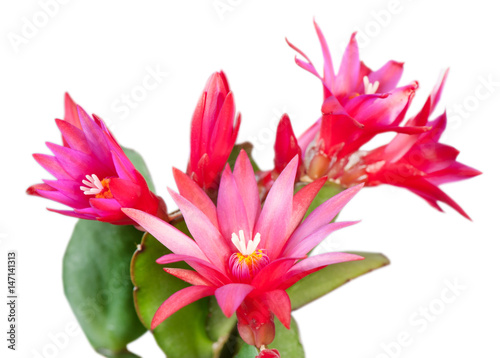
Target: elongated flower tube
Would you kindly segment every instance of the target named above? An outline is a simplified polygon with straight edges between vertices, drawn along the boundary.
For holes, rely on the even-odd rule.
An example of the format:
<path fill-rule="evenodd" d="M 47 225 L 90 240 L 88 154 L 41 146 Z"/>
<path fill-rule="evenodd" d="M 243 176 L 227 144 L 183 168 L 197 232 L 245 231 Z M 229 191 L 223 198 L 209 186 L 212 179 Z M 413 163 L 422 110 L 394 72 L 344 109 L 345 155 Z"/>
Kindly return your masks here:
<path fill-rule="evenodd" d="M 233 172 L 228 167 L 223 171 L 216 206 L 194 181 L 178 170 L 173 171 L 180 194 L 170 190 L 171 195 L 181 211 L 194 241 L 171 225 L 149 214 L 133 209 L 122 210 L 173 252 L 158 259 L 156 263 L 165 264 L 181 261 L 187 262 L 195 271 L 176 268 L 163 268 L 167 272 L 193 285 L 173 294 L 158 309 L 152 321 L 152 330 L 179 309 L 203 297 L 214 295 L 224 314 L 229 317 L 236 312 L 239 332 L 244 341 L 261 349 L 273 341 L 275 333 L 274 315 L 289 329 L 291 318 L 291 302 L 285 290 L 302 278 L 331 264 L 364 259 L 357 255 L 334 252 L 308 257 L 308 253 L 333 231 L 351 225 L 356 222 L 330 222 L 363 185 L 360 185 L 346 190 L 319 206 L 302 222 L 304 216 L 310 204 L 324 183 L 326 178 L 312 182 L 294 195 L 294 186 L 298 157 L 293 158 L 274 183 L 262 208 L 254 172 L 246 154 L 243 150 L 238 157 Z"/>
<path fill-rule="evenodd" d="M 218 187 L 221 173 L 228 159 L 236 140 L 241 120 L 240 113 L 235 117 L 235 106 L 233 94 L 230 90 L 225 74 L 221 71 L 215 73 L 210 77 L 200 98 L 192 118 L 191 133 L 191 150 L 187 173 L 200 187 L 213 196 Z"/>
<path fill-rule="evenodd" d="M 96 116 L 92 118 L 66 94 L 65 101 L 65 120 L 56 119 L 56 123 L 63 137 L 63 146 L 50 143 L 46 144 L 55 156 L 40 154 L 33 154 L 35 160 L 57 179 L 55 180 L 43 180 L 43 183 L 34 185 L 27 189 L 28 194 L 43 197 L 71 207 L 74 210 L 48 210 L 65 215 L 84 219 L 101 221 L 119 225 L 135 225 L 136 223 L 121 212 L 121 207 L 132 207 L 166 219 L 166 207 L 163 200 L 150 191 L 144 177 L 139 173 L 105 125 L 101 119 Z"/>

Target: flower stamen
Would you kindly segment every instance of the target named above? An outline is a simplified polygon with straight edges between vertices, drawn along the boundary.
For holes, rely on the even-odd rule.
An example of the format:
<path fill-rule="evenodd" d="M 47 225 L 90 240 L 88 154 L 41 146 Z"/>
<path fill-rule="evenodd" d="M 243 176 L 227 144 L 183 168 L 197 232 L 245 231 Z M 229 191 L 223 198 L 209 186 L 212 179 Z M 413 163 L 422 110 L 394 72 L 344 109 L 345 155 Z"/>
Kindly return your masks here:
<path fill-rule="evenodd" d="M 95 174 L 90 175 L 86 175 L 87 180 L 82 180 L 82 182 L 86 186 L 80 186 L 80 190 L 81 189 L 85 195 L 95 195 L 96 198 L 112 198 L 113 196 L 110 191 L 109 187 L 109 183 L 110 179 L 106 178 L 101 181 Z"/>
<path fill-rule="evenodd" d="M 363 78 L 363 82 L 365 91 L 365 94 L 375 94 L 379 87 L 379 81 L 375 81 L 374 83 L 370 83 L 368 76 L 364 76 Z"/>
<path fill-rule="evenodd" d="M 229 260 L 233 276 L 242 282 L 250 282 L 254 275 L 270 262 L 268 256 L 261 250 L 256 250 L 261 240 L 259 232 L 256 234 L 253 240 L 249 240 L 247 244 L 243 230 L 239 230 L 238 235 L 233 232 L 231 240 L 239 252 L 232 254 Z"/>

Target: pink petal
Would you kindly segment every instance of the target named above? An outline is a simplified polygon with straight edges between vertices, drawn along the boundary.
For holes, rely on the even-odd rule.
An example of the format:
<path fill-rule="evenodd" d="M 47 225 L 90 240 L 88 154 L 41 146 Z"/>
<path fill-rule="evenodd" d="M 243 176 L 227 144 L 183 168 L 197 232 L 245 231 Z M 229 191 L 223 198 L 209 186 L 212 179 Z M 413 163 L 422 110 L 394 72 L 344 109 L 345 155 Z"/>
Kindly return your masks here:
<path fill-rule="evenodd" d="M 173 167 L 173 175 L 180 194 L 186 199 L 201 210 L 207 217 L 213 225 L 214 227 L 219 228 L 217 217 L 217 213 L 215 205 L 212 201 L 200 187 L 197 183 L 196 183 L 187 175 L 181 171 Z"/>
<path fill-rule="evenodd" d="M 85 214 L 76 213 L 76 212 L 68 210 L 60 210 L 48 208 L 47 210 L 67 216 L 81 219 L 92 220 L 96 220 L 96 216 L 95 215 Z"/>
<path fill-rule="evenodd" d="M 266 199 L 261 213 L 256 226 L 256 232 L 260 233 L 261 237 L 261 243 L 259 246 L 267 249 L 267 254 L 272 261 L 279 255 L 286 240 L 287 228 L 289 222 L 292 214 L 293 196 L 293 192 L 298 162 L 297 156 L 290 162 L 277 179 L 273 185 Z"/>
<path fill-rule="evenodd" d="M 159 307 L 154 316 L 151 325 L 151 330 L 155 329 L 158 325 L 180 309 L 200 299 L 214 294 L 216 288 L 208 286 L 190 286 L 174 293 Z"/>
<path fill-rule="evenodd" d="M 141 195 L 144 195 L 148 193 L 142 193 L 141 187 L 129 180 L 117 178 L 111 178 L 109 183 L 109 187 L 114 199 L 123 207 L 135 207 L 135 203 L 140 199 Z"/>
<path fill-rule="evenodd" d="M 360 184 L 347 189 L 328 200 L 316 208 L 295 231 L 288 241 L 285 250 L 287 252 L 299 244 L 302 240 L 316 231 L 321 227 L 331 222 L 340 211 L 359 191 L 364 185 Z"/>
<path fill-rule="evenodd" d="M 284 258 L 280 258 L 271 262 L 260 271 L 255 276 L 252 281 L 252 285 L 258 289 L 265 290 L 271 290 L 277 288 L 282 283 L 285 278 L 286 272 L 294 265 L 297 260 L 304 258 L 305 257 L 288 257 Z"/>
<path fill-rule="evenodd" d="M 258 188 L 253 168 L 247 154 L 244 150 L 241 150 L 237 158 L 234 168 L 233 177 L 244 204 L 250 228 L 252 232 L 256 222 L 256 219 L 259 215 L 261 211 L 261 206 Z"/>
<path fill-rule="evenodd" d="M 250 292 L 254 290 L 254 287 L 251 285 L 240 283 L 234 283 L 226 285 L 219 288 L 215 291 L 215 296 L 222 311 L 228 318 L 232 316 L 236 310 L 241 304 L 245 298 Z"/>
<path fill-rule="evenodd" d="M 239 230 L 243 230 L 246 240 L 250 240 L 254 237 L 249 224 L 248 217 L 243 199 L 240 194 L 239 189 L 233 175 L 227 165 L 222 174 L 217 201 L 217 212 L 218 220 L 222 236 L 230 247 L 232 247 L 231 237 L 234 232 L 238 235 Z"/>
<path fill-rule="evenodd" d="M 80 119 L 79 118 L 78 113 L 77 106 L 68 93 L 65 93 L 65 113 L 64 120 L 79 129 L 81 129 Z"/>
<path fill-rule="evenodd" d="M 65 146 L 68 146 L 73 149 L 89 154 L 92 152 L 89 146 L 86 138 L 82 130 L 76 127 L 67 121 L 63 120 L 56 119 L 56 123 L 62 135 L 65 142 Z"/>
<path fill-rule="evenodd" d="M 284 281 L 286 279 L 288 284 L 290 279 L 296 279 L 295 282 L 309 274 L 320 269 L 333 264 L 339 263 L 359 260 L 363 260 L 364 258 L 358 255 L 346 253 L 338 252 L 330 252 L 306 258 L 295 265 L 289 270 L 284 278 Z"/>
<path fill-rule="evenodd" d="M 206 260 L 191 256 L 187 255 L 167 254 L 157 259 L 155 263 L 162 264 L 168 264 L 177 262 L 184 261 L 206 279 L 210 281 L 214 286 L 219 286 L 227 284 L 231 282 L 227 276 L 223 273 L 219 271 L 215 266 Z"/>
<path fill-rule="evenodd" d="M 92 156 L 72 149 L 67 147 L 56 145 L 52 143 L 46 143 L 49 148 L 55 155 L 62 168 L 72 177 L 70 178 L 80 181 L 87 175 L 95 174 L 100 178 L 107 177 L 111 172 Z"/>
<path fill-rule="evenodd" d="M 147 213 L 138 210 L 127 208 L 122 208 L 122 211 L 152 235 L 165 246 L 174 253 L 192 256 L 199 258 L 203 260 L 207 260 L 207 258 L 194 241 L 179 230 L 171 225 L 156 217 Z"/>
<path fill-rule="evenodd" d="M 197 272 L 192 270 L 178 268 L 174 268 L 164 267 L 163 270 L 168 273 L 192 285 L 197 285 L 212 286 L 212 283 L 206 279 Z"/>
<path fill-rule="evenodd" d="M 232 252 L 229 248 L 226 241 L 221 236 L 219 231 L 210 221 L 206 215 L 189 201 L 171 190 L 168 190 L 181 211 L 188 227 L 189 231 L 198 245 L 205 255 L 219 270 L 224 271 L 227 265 L 227 261 Z"/>
<path fill-rule="evenodd" d="M 327 43 L 323 34 L 320 28 L 314 19 L 314 25 L 321 45 L 324 61 L 324 83 L 326 83 L 330 92 L 333 93 L 333 88 L 335 76 L 333 65 L 330 52 Z"/>
<path fill-rule="evenodd" d="M 379 87 L 377 92 L 382 93 L 388 92 L 393 90 L 397 85 L 402 75 L 403 71 L 403 67 L 404 63 L 400 62 L 393 61 L 389 61 L 382 67 L 379 70 L 371 72 L 368 76 L 370 83 L 379 82 Z"/>
<path fill-rule="evenodd" d="M 293 199 L 293 203 L 292 216 L 288 228 L 287 232 L 287 236 L 291 235 L 303 219 L 310 205 L 324 184 L 327 180 L 327 177 L 323 177 L 309 184 L 302 188 L 294 195 Z"/>
<path fill-rule="evenodd" d="M 360 221 L 356 221 L 354 222 L 338 222 L 325 225 L 320 228 L 308 236 L 303 239 L 294 246 L 287 246 L 285 252 L 284 250 L 283 256 L 291 256 L 295 257 L 302 256 L 307 254 L 333 232 L 340 229 L 353 225 Z"/>
<path fill-rule="evenodd" d="M 359 58 L 359 52 L 357 42 L 355 38 L 356 33 L 353 33 L 349 43 L 344 53 L 335 84 L 334 95 L 343 97 L 354 92 L 358 83 L 360 63 Z"/>
<path fill-rule="evenodd" d="M 291 304 L 290 299 L 287 293 L 283 290 L 275 290 L 273 291 L 269 291 L 264 294 L 264 298 L 266 303 L 269 308 L 277 317 L 284 326 L 288 329 L 290 329 L 291 317 Z"/>
<path fill-rule="evenodd" d="M 88 142 L 89 146 L 97 159 L 104 165 L 110 169 L 112 168 L 112 159 L 109 145 L 103 132 L 101 128 L 97 125 L 95 121 L 91 119 L 85 111 L 81 107 L 77 105 L 78 112 L 83 131 Z"/>
<path fill-rule="evenodd" d="M 40 165 L 57 179 L 72 180 L 75 179 L 67 173 L 56 158 L 52 156 L 44 154 L 33 154 L 33 157 L 37 162 Z"/>

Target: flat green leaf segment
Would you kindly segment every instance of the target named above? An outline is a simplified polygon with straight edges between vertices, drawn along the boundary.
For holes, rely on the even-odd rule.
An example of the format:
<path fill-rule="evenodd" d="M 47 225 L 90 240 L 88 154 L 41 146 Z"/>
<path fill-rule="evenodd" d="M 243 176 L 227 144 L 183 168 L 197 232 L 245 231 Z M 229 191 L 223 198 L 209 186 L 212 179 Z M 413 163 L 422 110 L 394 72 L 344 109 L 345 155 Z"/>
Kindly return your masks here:
<path fill-rule="evenodd" d="M 353 279 L 389 264 L 390 262 L 388 258 L 382 254 L 378 253 L 360 252 L 349 252 L 366 258 L 364 260 L 347 262 L 331 265 L 302 279 L 288 289 L 287 292 L 290 297 L 293 311 L 319 298 L 341 286 Z"/>
<path fill-rule="evenodd" d="M 158 258 L 171 252 L 149 234 L 145 234 L 142 241 L 141 246 L 134 256 L 132 263 L 132 279 L 136 288 L 134 294 L 137 310 L 144 325 L 150 329 L 153 316 L 162 303 L 174 293 L 181 289 L 189 286 L 189 284 L 163 271 L 162 267 L 166 267 L 167 265 L 160 265 L 155 262 Z M 159 346 L 169 358 L 184 358 L 188 357 L 199 358 L 211 358 L 213 341 L 209 337 L 205 328 L 208 312 L 208 299 L 205 298 L 197 301 L 181 309 L 158 326 L 153 332 L 155 338 Z M 170 264 L 168 266 L 190 269 L 185 262 Z M 187 232 L 184 221 L 176 227 Z"/>
<path fill-rule="evenodd" d="M 280 353 L 281 357 L 292 358 L 304 358 L 305 356 L 304 350 L 300 338 L 298 326 L 293 316 L 292 319 L 290 330 L 286 329 L 275 317 L 275 323 L 276 333 L 274 341 L 269 345 L 268 349 L 277 349 Z M 258 353 L 256 348 L 245 343 L 240 339 L 241 348 L 235 358 L 254 358 Z"/>
<path fill-rule="evenodd" d="M 130 277 L 130 264 L 132 256 L 141 239 L 142 233 L 131 226 L 118 226 L 95 221 L 79 220 L 74 230 L 63 260 L 63 279 L 65 294 L 79 323 L 93 347 L 103 356 L 125 358 L 137 356 L 126 349 L 127 344 L 135 340 L 146 331 L 135 313 L 133 297 L 133 287 Z"/>
<path fill-rule="evenodd" d="M 142 174 L 146 181 L 150 190 L 155 193 L 155 188 L 149 171 L 144 160 L 143 159 L 140 155 L 140 154 L 135 151 L 134 150 L 122 147 L 122 148 L 127 156 L 134 165 L 137 170 Z"/>

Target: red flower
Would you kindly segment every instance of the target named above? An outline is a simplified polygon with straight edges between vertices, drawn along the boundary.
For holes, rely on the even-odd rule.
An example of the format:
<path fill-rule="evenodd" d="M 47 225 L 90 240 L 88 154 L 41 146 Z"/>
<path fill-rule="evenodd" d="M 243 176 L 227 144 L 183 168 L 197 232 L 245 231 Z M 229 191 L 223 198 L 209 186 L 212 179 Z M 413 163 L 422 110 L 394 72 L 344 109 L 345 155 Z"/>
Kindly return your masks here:
<path fill-rule="evenodd" d="M 230 90 L 225 74 L 221 71 L 215 73 L 210 77 L 200 98 L 192 118 L 191 133 L 191 150 L 190 159 L 187 170 L 187 174 L 202 188 L 208 193 L 212 193 L 217 190 L 221 173 L 228 159 L 236 140 L 241 118 L 239 113 L 235 119 L 235 106 L 233 94 Z"/>

